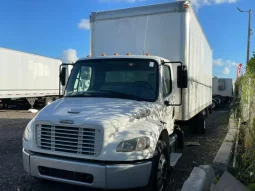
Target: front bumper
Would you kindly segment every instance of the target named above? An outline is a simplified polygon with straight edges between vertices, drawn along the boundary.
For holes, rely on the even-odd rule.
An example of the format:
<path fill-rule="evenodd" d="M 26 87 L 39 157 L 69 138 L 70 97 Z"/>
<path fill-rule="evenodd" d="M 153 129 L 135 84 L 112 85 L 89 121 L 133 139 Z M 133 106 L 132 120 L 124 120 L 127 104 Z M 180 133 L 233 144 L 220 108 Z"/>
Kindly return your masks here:
<path fill-rule="evenodd" d="M 141 187 L 147 185 L 148 183 L 151 171 L 151 161 L 142 162 L 131 164 L 118 164 L 104 165 L 82 162 L 73 161 L 71 160 L 61 159 L 45 156 L 41 156 L 30 154 L 23 149 L 23 163 L 25 171 L 29 173 L 31 176 L 62 182 L 73 184 L 86 186 L 90 187 L 106 189 L 126 189 L 130 188 Z M 60 170 L 65 172 L 69 172 L 72 174 L 76 173 L 81 174 L 88 174 L 93 177 L 93 181 L 88 182 L 84 181 L 79 181 L 63 177 L 60 178 L 54 174 L 45 174 L 40 171 L 41 167 L 49 169 Z"/>

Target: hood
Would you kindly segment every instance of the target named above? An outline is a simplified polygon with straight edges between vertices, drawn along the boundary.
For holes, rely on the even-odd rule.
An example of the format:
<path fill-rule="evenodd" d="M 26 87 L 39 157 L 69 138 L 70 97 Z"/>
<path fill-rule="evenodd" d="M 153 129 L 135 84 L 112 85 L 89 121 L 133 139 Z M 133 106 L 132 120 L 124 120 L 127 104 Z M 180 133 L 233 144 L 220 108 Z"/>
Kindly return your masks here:
<path fill-rule="evenodd" d="M 147 116 L 151 114 L 152 107 L 157 104 L 147 102 L 143 102 L 134 100 L 119 99 L 113 98 L 63 98 L 54 102 L 43 109 L 37 114 L 36 120 L 45 121 L 50 121 L 55 124 L 58 124 L 60 120 L 68 121 L 72 121 L 76 125 L 88 124 L 101 125 L 107 124 L 120 123 L 129 122 L 135 119 L 140 119 Z"/>

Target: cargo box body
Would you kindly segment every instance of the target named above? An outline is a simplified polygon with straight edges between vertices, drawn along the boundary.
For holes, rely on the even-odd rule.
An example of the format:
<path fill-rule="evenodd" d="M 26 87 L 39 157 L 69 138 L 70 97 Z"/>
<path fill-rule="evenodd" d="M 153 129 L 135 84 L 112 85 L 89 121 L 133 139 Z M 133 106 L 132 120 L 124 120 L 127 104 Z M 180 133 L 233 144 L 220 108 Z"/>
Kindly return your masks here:
<path fill-rule="evenodd" d="M 112 55 L 116 52 L 120 55 L 125 55 L 129 52 L 133 55 L 144 55 L 147 53 L 165 58 L 171 61 L 180 61 L 187 66 L 188 72 L 188 88 L 184 90 L 183 97 L 183 102 L 182 106 L 176 108 L 177 120 L 187 120 L 195 115 L 210 105 L 212 101 L 212 51 L 204 33 L 192 7 L 184 8 L 185 1 L 176 2 L 147 6 L 110 11 L 96 12 L 92 13 L 91 18 L 91 52 L 92 56 L 101 56 L 103 52 L 107 55 Z M 180 98 L 180 93 L 175 96 Z"/>

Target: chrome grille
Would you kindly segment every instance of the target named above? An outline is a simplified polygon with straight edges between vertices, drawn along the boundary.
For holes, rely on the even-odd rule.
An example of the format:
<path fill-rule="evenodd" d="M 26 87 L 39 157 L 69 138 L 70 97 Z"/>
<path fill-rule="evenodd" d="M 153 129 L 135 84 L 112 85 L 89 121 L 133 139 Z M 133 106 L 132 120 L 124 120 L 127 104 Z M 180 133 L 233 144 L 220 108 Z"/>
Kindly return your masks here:
<path fill-rule="evenodd" d="M 99 155 L 101 147 L 101 130 L 99 129 L 80 127 L 53 126 L 51 125 L 36 125 L 35 127 L 36 143 L 38 148 L 46 150 L 56 151 L 69 153 L 73 153 L 83 155 L 88 155 L 95 156 Z"/>

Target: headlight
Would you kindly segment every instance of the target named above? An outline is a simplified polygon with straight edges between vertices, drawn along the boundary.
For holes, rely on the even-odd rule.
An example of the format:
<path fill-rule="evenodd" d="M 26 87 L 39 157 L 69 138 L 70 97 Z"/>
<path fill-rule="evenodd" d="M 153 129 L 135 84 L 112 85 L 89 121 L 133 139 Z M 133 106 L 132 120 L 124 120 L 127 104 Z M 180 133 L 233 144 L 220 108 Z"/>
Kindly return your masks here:
<path fill-rule="evenodd" d="M 125 152 L 140 151 L 144 150 L 148 148 L 149 148 L 150 143 L 150 139 L 147 137 L 142 137 L 134 139 L 124 141 L 119 144 L 116 149 L 117 152 Z"/>
<path fill-rule="evenodd" d="M 30 134 L 31 130 L 31 125 L 33 124 L 33 120 L 31 120 L 26 127 L 24 131 L 23 138 L 26 142 L 27 140 L 28 142 Z"/>
<path fill-rule="evenodd" d="M 23 135 L 23 139 L 26 141 L 28 141 L 30 132 L 27 126 L 26 128 Z"/>

